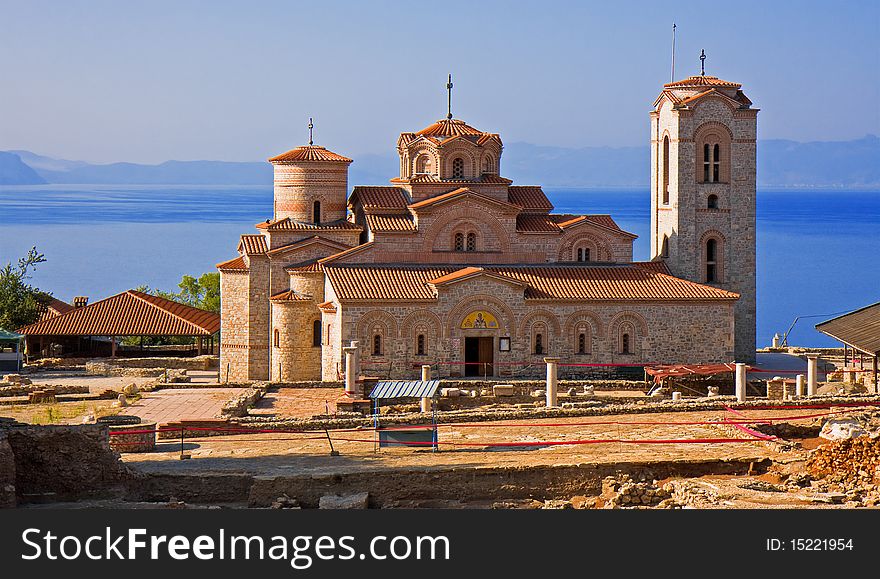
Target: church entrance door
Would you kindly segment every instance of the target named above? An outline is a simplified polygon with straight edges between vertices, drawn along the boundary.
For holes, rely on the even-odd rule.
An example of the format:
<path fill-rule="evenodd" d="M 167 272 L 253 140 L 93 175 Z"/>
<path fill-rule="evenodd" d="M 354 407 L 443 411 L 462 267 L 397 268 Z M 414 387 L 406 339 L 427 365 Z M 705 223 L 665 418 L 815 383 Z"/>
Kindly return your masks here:
<path fill-rule="evenodd" d="M 465 337 L 465 376 L 493 376 L 494 337 Z"/>

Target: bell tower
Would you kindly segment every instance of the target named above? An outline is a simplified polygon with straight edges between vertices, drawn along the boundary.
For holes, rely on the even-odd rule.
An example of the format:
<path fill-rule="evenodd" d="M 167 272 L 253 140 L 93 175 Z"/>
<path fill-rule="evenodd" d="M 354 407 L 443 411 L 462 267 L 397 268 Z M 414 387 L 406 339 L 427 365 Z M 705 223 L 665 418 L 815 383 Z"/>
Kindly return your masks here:
<path fill-rule="evenodd" d="M 755 360 L 756 302 L 756 146 L 757 111 L 743 92 L 740 84 L 705 75 L 704 71 L 700 75 L 664 85 L 651 113 L 652 188 L 651 255 L 654 260 L 664 260 L 674 276 L 741 294 L 734 307 L 736 362 L 749 362 Z"/>

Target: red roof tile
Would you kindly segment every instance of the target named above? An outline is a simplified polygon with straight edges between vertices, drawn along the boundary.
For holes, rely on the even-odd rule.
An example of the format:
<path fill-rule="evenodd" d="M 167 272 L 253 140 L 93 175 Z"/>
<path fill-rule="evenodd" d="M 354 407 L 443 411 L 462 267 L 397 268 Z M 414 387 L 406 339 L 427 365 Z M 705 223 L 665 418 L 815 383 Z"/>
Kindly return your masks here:
<path fill-rule="evenodd" d="M 340 251 L 351 248 L 352 246 L 316 235 L 314 236 L 284 245 L 268 251 L 266 255 L 273 256 L 311 245 L 318 244 L 328 246 Z"/>
<path fill-rule="evenodd" d="M 353 160 L 337 154 L 323 147 L 311 145 L 298 147 L 276 156 L 267 160 L 271 163 L 283 163 L 304 161 L 319 162 L 338 162 L 351 163 Z"/>
<path fill-rule="evenodd" d="M 44 307 L 44 309 L 39 318 L 40 321 L 48 319 L 68 312 L 74 309 L 74 306 L 54 297 L 50 296 L 49 301 Z"/>
<path fill-rule="evenodd" d="M 594 265 L 520 266 L 484 266 L 486 272 L 526 285 L 525 299 L 545 299 L 565 301 L 614 301 L 623 300 L 646 301 L 711 300 L 733 300 L 739 297 L 735 293 L 673 277 L 636 264 L 598 264 Z M 431 283 L 456 277 L 471 275 L 476 268 L 462 268 L 453 266 L 431 267 L 412 267 L 341 265 L 324 267 L 339 301 L 433 301 L 436 296 Z"/>
<path fill-rule="evenodd" d="M 256 224 L 256 228 L 271 231 L 312 231 L 335 230 L 362 230 L 361 226 L 346 220 L 339 220 L 328 222 L 323 222 L 318 224 L 295 221 L 288 217 L 275 221 L 263 222 Z"/>
<path fill-rule="evenodd" d="M 374 242 L 370 241 L 327 257 L 318 260 L 318 264 L 324 265 L 346 257 L 352 254 L 366 250 L 374 246 Z"/>
<path fill-rule="evenodd" d="M 409 198 L 405 189 L 399 187 L 377 186 L 355 186 L 348 200 L 349 205 L 354 205 L 358 204 L 366 210 L 377 209 L 398 209 L 405 210 L 409 202 Z"/>
<path fill-rule="evenodd" d="M 248 268 L 242 255 L 235 258 L 224 262 L 216 264 L 216 268 L 222 271 L 247 271 Z"/>
<path fill-rule="evenodd" d="M 449 137 L 466 135 L 475 136 L 483 135 L 485 133 L 468 125 L 463 121 L 456 119 L 442 119 L 415 133 L 417 136 L 438 137 Z"/>
<path fill-rule="evenodd" d="M 393 214 L 389 215 L 375 214 L 365 214 L 366 223 L 369 229 L 374 232 L 416 232 L 417 228 L 411 214 Z"/>
<path fill-rule="evenodd" d="M 478 180 L 478 182 L 482 183 L 491 184 L 509 184 L 513 182 L 512 180 L 494 174 L 490 174 L 482 174 Z"/>
<path fill-rule="evenodd" d="M 29 336 L 46 335 L 117 336 L 199 336 L 212 335 L 220 330 L 220 314 L 202 310 L 162 298 L 133 290 L 129 290 L 89 305 L 74 309 L 64 314 L 22 328 L 19 332 Z"/>
<path fill-rule="evenodd" d="M 291 290 L 286 290 L 288 291 L 281 292 L 270 297 L 270 301 L 313 301 L 313 296 L 304 294 Z"/>
<path fill-rule="evenodd" d="M 323 272 L 322 267 L 317 258 L 303 262 L 289 265 L 284 267 L 284 270 L 288 272 L 307 273 Z"/>
<path fill-rule="evenodd" d="M 457 197 L 466 195 L 493 204 L 514 207 L 512 204 L 475 192 L 466 187 L 462 187 L 452 191 L 435 196 L 409 205 L 411 209 L 419 209 L 450 200 Z"/>
<path fill-rule="evenodd" d="M 486 276 L 502 280 L 508 283 L 513 283 L 517 285 L 526 285 L 522 283 L 508 277 L 502 276 L 490 270 L 480 267 L 468 266 L 444 275 L 434 279 L 428 280 L 428 283 L 435 286 L 439 286 L 458 281 L 461 281 L 474 276 Z"/>
<path fill-rule="evenodd" d="M 266 239 L 262 234 L 246 234 L 241 236 L 238 251 L 248 255 L 261 254 L 265 254 L 268 250 Z"/>
<path fill-rule="evenodd" d="M 510 186 L 508 189 L 508 201 L 527 210 L 531 210 L 548 211 L 553 209 L 553 205 L 546 196 L 540 186 Z"/>
<path fill-rule="evenodd" d="M 679 81 L 663 84 L 667 88 L 683 88 L 698 87 L 713 86 L 731 88 L 741 88 L 741 84 L 719 79 L 718 77 L 702 75 L 691 76 Z"/>
<path fill-rule="evenodd" d="M 552 216 L 537 214 L 517 214 L 516 231 L 523 233 L 561 233 L 561 229 L 551 217 Z"/>
<path fill-rule="evenodd" d="M 548 216 L 560 226 L 562 230 L 586 222 L 634 238 L 638 237 L 631 233 L 622 230 L 616 223 L 610 215 L 583 215 L 561 214 L 551 214 Z"/>

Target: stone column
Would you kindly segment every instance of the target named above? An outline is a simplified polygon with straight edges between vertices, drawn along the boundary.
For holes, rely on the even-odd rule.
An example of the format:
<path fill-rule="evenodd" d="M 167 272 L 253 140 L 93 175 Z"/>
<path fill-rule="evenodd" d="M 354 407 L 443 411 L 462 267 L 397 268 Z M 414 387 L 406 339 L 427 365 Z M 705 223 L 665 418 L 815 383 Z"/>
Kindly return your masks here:
<path fill-rule="evenodd" d="M 546 407 L 557 407 L 557 369 L 560 358 L 556 357 L 545 357 L 544 360 L 547 365 L 546 392 Z"/>
<path fill-rule="evenodd" d="M 801 399 L 804 395 L 804 391 L 805 377 L 803 374 L 798 374 L 796 377 L 796 397 Z"/>
<path fill-rule="evenodd" d="M 354 371 L 355 380 L 357 381 L 361 375 L 361 371 L 359 355 L 357 355 L 357 351 L 359 347 L 359 343 L 356 339 L 350 342 L 350 347 L 355 350 Z"/>
<path fill-rule="evenodd" d="M 424 383 L 430 380 L 431 369 L 430 365 L 421 365 L 421 379 Z M 432 402 L 430 397 L 422 397 L 421 400 L 421 412 L 426 413 L 431 412 L 431 404 Z"/>
<path fill-rule="evenodd" d="M 344 347 L 343 350 L 345 358 L 345 370 L 344 374 L 345 378 L 345 395 L 352 398 L 357 398 L 355 390 L 356 374 L 356 356 L 357 348 L 351 347 Z"/>
<path fill-rule="evenodd" d="M 817 395 L 817 369 L 818 355 L 808 355 L 807 382 L 807 396 L 811 397 Z"/>
<path fill-rule="evenodd" d="M 746 401 L 746 365 L 743 363 L 735 363 L 735 390 L 738 403 Z"/>

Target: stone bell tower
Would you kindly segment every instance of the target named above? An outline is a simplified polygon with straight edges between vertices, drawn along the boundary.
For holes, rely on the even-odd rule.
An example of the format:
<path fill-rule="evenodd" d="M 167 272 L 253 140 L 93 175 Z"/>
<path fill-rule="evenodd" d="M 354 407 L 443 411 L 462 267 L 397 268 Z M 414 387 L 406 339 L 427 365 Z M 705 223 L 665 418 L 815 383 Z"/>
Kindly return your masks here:
<path fill-rule="evenodd" d="M 665 261 L 673 275 L 741 294 L 734 307 L 736 362 L 749 362 L 755 360 L 756 308 L 756 131 L 757 112 L 738 84 L 703 74 L 664 85 L 651 113 L 652 188 L 651 253 L 653 259 Z"/>

